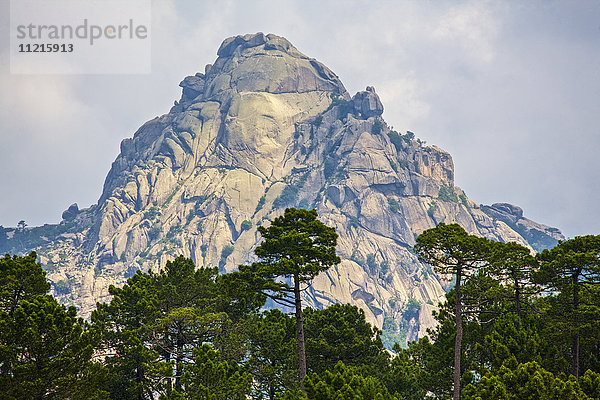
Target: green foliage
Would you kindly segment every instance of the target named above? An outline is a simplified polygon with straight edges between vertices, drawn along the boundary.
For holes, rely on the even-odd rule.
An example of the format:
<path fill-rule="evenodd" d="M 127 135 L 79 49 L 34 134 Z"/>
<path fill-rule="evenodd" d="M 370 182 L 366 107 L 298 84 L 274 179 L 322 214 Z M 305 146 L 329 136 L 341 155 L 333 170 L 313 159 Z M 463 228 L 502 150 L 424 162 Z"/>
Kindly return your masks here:
<path fill-rule="evenodd" d="M 421 308 L 421 304 L 417 299 L 410 297 L 405 305 L 405 309 L 403 313 L 403 318 L 407 320 L 414 319 L 418 320 L 419 314 Z"/>
<path fill-rule="evenodd" d="M 288 284 L 275 282 L 276 277 L 294 278 L 303 283 L 309 282 L 319 273 L 340 262 L 335 253 L 335 246 L 337 242 L 337 235 L 334 228 L 327 227 L 319 221 L 315 210 L 303 210 L 288 208 L 282 216 L 275 219 L 268 228 L 262 226 L 257 228 L 265 240 L 254 250 L 260 261 L 250 266 L 240 266 L 240 270 L 253 271 L 264 279 L 279 294 L 274 297 L 279 298 L 281 294 L 285 298 L 291 289 Z"/>
<path fill-rule="evenodd" d="M 27 224 L 23 221 L 19 221 L 24 223 L 16 228 L 0 228 L 0 254 L 11 253 L 21 253 L 25 254 L 33 249 L 41 246 L 48 245 L 57 239 L 60 235 L 71 231 L 75 225 L 75 221 L 63 221 L 58 224 L 44 224 L 43 226 L 26 228 Z M 12 231 L 12 236 L 10 239 L 7 235 Z"/>
<path fill-rule="evenodd" d="M 296 208 L 308 210 L 310 207 L 307 199 L 303 199 L 298 203 L 298 207 Z"/>
<path fill-rule="evenodd" d="M 214 400 L 246 400 L 251 390 L 252 376 L 241 367 L 234 361 L 229 362 L 222 360 L 221 355 L 208 345 L 205 344 L 193 350 L 193 363 L 186 365 L 184 374 L 181 380 L 181 394 L 177 391 L 171 392 L 167 399 Z"/>
<path fill-rule="evenodd" d="M 383 322 L 381 339 L 383 344 L 385 348 L 390 350 L 393 349 L 396 344 L 398 344 L 402 347 L 406 346 L 407 325 L 403 324 L 404 321 L 399 321 L 401 324 L 397 324 L 393 317 L 386 315 Z"/>
<path fill-rule="evenodd" d="M 332 102 L 328 108 L 325 112 L 329 111 L 335 107 L 337 107 L 338 113 L 338 119 L 342 119 L 346 117 L 348 113 L 353 113 L 354 109 L 352 102 L 344 99 L 340 96 L 332 93 L 330 96 L 332 100 Z"/>
<path fill-rule="evenodd" d="M 348 304 L 334 304 L 322 310 L 307 308 L 304 312 L 304 321 L 306 333 L 306 347 L 309 370 L 320 374 L 328 370 L 333 370 L 339 360 L 349 366 L 361 366 L 363 371 L 368 371 L 370 375 L 377 375 L 384 369 L 388 362 L 388 357 L 380 338 L 381 332 L 366 321 L 364 310 Z"/>
<path fill-rule="evenodd" d="M 176 224 L 176 225 L 171 226 L 169 230 L 166 235 L 166 237 L 170 239 L 174 238 L 177 234 L 183 232 L 183 229 L 181 225 L 180 224 Z"/>
<path fill-rule="evenodd" d="M 219 270 L 222 272 L 225 265 L 228 257 L 233 253 L 234 249 L 234 247 L 230 245 L 227 245 L 223 247 L 219 263 Z"/>
<path fill-rule="evenodd" d="M 76 316 L 76 308 L 59 305 L 53 297 L 46 294 L 50 288 L 40 264 L 36 262 L 36 255 L 33 251 L 27 256 L 6 256 L 0 259 L 0 391 L 2 398 L 11 399 L 48 398 L 104 398 L 103 393 L 85 376 L 92 366 L 91 362 L 95 341 L 86 323 Z"/>
<path fill-rule="evenodd" d="M 58 280 L 54 285 L 54 293 L 58 295 L 64 295 L 70 293 L 72 289 L 71 286 L 71 282 L 67 280 Z"/>
<path fill-rule="evenodd" d="M 454 191 L 453 187 L 449 186 L 446 186 L 442 185 L 439 190 L 437 198 L 442 201 L 449 202 L 457 202 L 459 201 L 458 197 Z"/>
<path fill-rule="evenodd" d="M 350 258 L 352 262 L 353 261 L 359 265 L 364 266 L 365 262 L 364 258 L 363 260 L 362 258 L 356 250 L 354 250 Z"/>
<path fill-rule="evenodd" d="M 170 262 L 159 273 L 134 271 L 123 288 L 110 287 L 111 303 L 98 305 L 91 318 L 92 326 L 77 317 L 75 309 L 60 305 L 46 292 L 50 289 L 35 253 L 22 257 L 8 255 L 0 259 L 0 397 L 10 399 L 33 398 L 82 399 L 299 399 L 362 398 L 416 400 L 451 397 L 457 371 L 463 399 L 600 399 L 600 236 L 585 236 L 568 240 L 536 256 L 519 244 L 494 242 L 468 234 L 457 225 L 440 224 L 416 237 L 415 254 L 439 273 L 453 274 L 455 285 L 434 315 L 437 325 L 416 342 L 406 343 L 406 336 L 421 312 L 421 301 L 411 297 L 401 306 L 394 297 L 388 301 L 393 313 L 384 315 L 382 332 L 366 322 L 364 312 L 353 306 L 336 304 L 322 310 L 301 309 L 301 291 L 308 288 L 312 279 L 339 261 L 335 254 L 336 232 L 318 221 L 316 211 L 289 209 L 269 226 L 258 227 L 264 239 L 256 251 L 259 261 L 232 274 L 219 275 L 216 268 L 197 268 L 192 261 L 181 256 Z M 384 277 L 390 268 L 387 261 L 376 262 L 376 253 L 360 260 L 355 250 L 351 259 Z M 266 297 L 296 309 L 295 317 L 274 309 L 257 314 Z M 308 373 L 303 383 L 308 397 L 300 390 L 301 353 L 306 355 Z M 55 293 L 67 293 L 67 280 L 54 283 Z M 226 258 L 234 250 L 230 245 L 220 253 Z M 384 346 L 395 349 L 392 359 Z M 458 364 L 454 348 L 461 347 Z"/>
<path fill-rule="evenodd" d="M 266 198 L 264 194 L 263 196 L 261 196 L 258 202 L 256 207 L 255 212 L 256 213 L 262 209 L 266 201 Z"/>
<path fill-rule="evenodd" d="M 155 240 L 159 238 L 162 232 L 162 224 L 159 222 L 155 222 L 148 231 L 148 236 L 151 240 Z"/>
<path fill-rule="evenodd" d="M 536 362 L 514 365 L 517 363 L 513 362 L 499 368 L 498 374 L 489 374 L 481 378 L 480 383 L 468 385 L 465 389 L 463 399 L 468 400 L 486 399 L 519 400 L 560 399 L 584 400 L 589 398 L 583 391 L 574 376 L 564 380 L 543 369 Z"/>
<path fill-rule="evenodd" d="M 451 273 L 455 279 L 455 293 L 454 297 L 455 315 L 455 347 L 456 351 L 454 355 L 454 374 L 453 385 L 454 389 L 453 398 L 457 400 L 460 396 L 461 358 L 463 327 L 463 321 L 462 310 L 463 306 L 461 286 L 462 280 L 474 275 L 488 260 L 490 245 L 487 239 L 467 234 L 464 229 L 457 224 L 448 225 L 441 223 L 436 227 L 425 231 L 417 237 L 416 244 L 414 250 L 420 260 L 429 264 L 441 273 Z"/>
<path fill-rule="evenodd" d="M 295 355 L 297 347 L 296 338 L 296 322 L 294 318 L 283 313 L 277 309 L 265 311 L 254 320 L 250 334 L 250 357 L 248 363 L 249 368 L 256 383 L 253 395 L 257 398 L 274 398 L 276 394 L 281 394 L 288 388 L 297 387 L 297 359 Z"/>
<path fill-rule="evenodd" d="M 386 276 L 389 271 L 389 262 L 386 260 L 385 260 L 380 263 L 380 271 L 381 275 Z"/>
<path fill-rule="evenodd" d="M 370 273 L 374 275 L 377 271 L 377 267 L 378 267 L 375 254 L 369 253 L 371 254 L 367 254 L 366 259 L 366 264 Z"/>
<path fill-rule="evenodd" d="M 374 121 L 371 131 L 372 134 L 377 135 L 381 133 L 383 129 L 384 126 L 381 120 L 377 118 Z"/>
<path fill-rule="evenodd" d="M 403 169 L 408 169 L 410 165 L 410 163 L 405 159 L 397 159 L 399 166 Z"/>
<path fill-rule="evenodd" d="M 389 160 L 390 164 L 390 165 L 395 172 L 398 172 L 398 168 L 395 162 L 391 160 Z"/>
<path fill-rule="evenodd" d="M 436 210 L 437 210 L 437 206 L 435 203 L 431 203 L 429 207 L 428 208 L 427 213 L 429 217 L 435 221 L 435 219 L 434 215 Z"/>
<path fill-rule="evenodd" d="M 461 202 L 466 208 L 470 208 L 466 195 L 463 193 L 462 193 L 458 196 Z"/>
<path fill-rule="evenodd" d="M 287 206 L 294 205 L 295 204 L 300 187 L 293 185 L 287 185 L 283 190 L 279 196 L 274 200 L 273 205 L 274 208 L 279 208 Z"/>
<path fill-rule="evenodd" d="M 323 171 L 324 171 L 324 175 L 326 180 L 332 177 L 334 174 L 336 170 L 337 166 L 337 162 L 334 158 L 330 157 L 327 157 L 324 162 Z"/>
<path fill-rule="evenodd" d="M 185 370 L 192 371 L 189 379 L 196 379 L 193 370 L 188 369 L 191 360 L 198 359 L 194 351 L 206 343 L 212 344 L 224 358 L 233 360 L 245 352 L 238 336 L 244 332 L 244 320 L 249 313 L 254 312 L 264 303 L 264 299 L 252 293 L 244 292 L 218 276 L 216 268 L 196 268 L 192 261 L 183 257 L 178 257 L 173 261 L 169 261 L 160 273 L 136 273 L 123 288 L 110 287 L 109 291 L 113 298 L 110 304 L 98 304 L 97 310 L 92 313 L 94 328 L 101 332 L 103 348 L 111 351 L 103 358 L 107 376 L 104 388 L 110 393 L 111 398 L 123 399 L 136 398 L 151 398 L 153 392 L 188 395 L 182 377 Z M 171 391 L 171 376 L 176 393 Z M 190 388 L 197 384 L 190 381 Z"/>
<path fill-rule="evenodd" d="M 396 344 L 403 348 L 407 348 L 407 339 L 408 329 L 412 320 L 418 321 L 419 314 L 421 306 L 420 302 L 411 297 L 403 307 L 401 316 L 402 317 L 396 320 L 391 316 L 387 314 L 384 318 L 381 337 L 384 347 L 390 350 L 392 350 Z M 397 304 L 397 299 L 390 299 L 389 301 L 390 307 L 395 308 Z"/>
<path fill-rule="evenodd" d="M 323 119 L 322 115 L 320 115 L 316 117 L 313 122 L 313 125 L 318 128 L 321 124 Z"/>
<path fill-rule="evenodd" d="M 341 361 L 334 368 L 332 372 L 326 371 L 320 374 L 314 373 L 304 379 L 304 384 L 308 399 L 328 399 L 351 400 L 359 399 L 364 400 L 401 400 L 401 397 L 394 395 L 390 395 L 387 389 L 377 378 L 370 376 L 365 377 L 355 368 L 345 366 Z M 296 398 L 294 397 L 285 397 L 285 399 Z"/>
<path fill-rule="evenodd" d="M 280 304 L 294 307 L 296 311 L 299 366 L 299 376 L 302 381 L 306 370 L 301 300 L 301 286 L 307 284 L 321 272 L 340 262 L 340 258 L 336 255 L 335 248 L 338 236 L 334 228 L 328 227 L 318 220 L 316 211 L 287 208 L 282 216 L 276 218 L 268 228 L 261 226 L 257 228 L 264 240 L 255 250 L 255 254 L 259 257 L 259 261 L 249 265 L 243 265 L 239 267 L 239 273 L 232 275 L 238 278 L 239 284 L 248 286 L 258 293 L 264 294 Z M 285 278 L 292 281 L 293 287 L 280 279 Z"/>
<path fill-rule="evenodd" d="M 393 198 L 392 197 L 388 197 L 387 199 L 389 207 L 392 212 L 397 213 L 399 212 L 399 205 L 397 201 Z"/>
<path fill-rule="evenodd" d="M 179 190 L 179 186 L 176 186 L 175 188 L 163 203 L 161 207 L 165 207 L 170 204 L 170 203 L 178 191 Z"/>
<path fill-rule="evenodd" d="M 103 389 L 110 393 L 110 398 L 121 399 L 147 399 L 151 397 L 152 388 L 157 386 L 161 378 L 158 352 L 153 347 L 149 345 L 153 337 L 152 326 L 160 316 L 156 294 L 152 292 L 151 279 L 147 274 L 136 273 L 123 288 L 117 288 L 111 285 L 108 292 L 114 297 L 110 304 L 98 304 L 97 309 L 92 313 L 91 320 L 96 330 L 102 332 L 101 348 L 108 354 L 104 360 L 107 376 L 106 382 Z"/>
<path fill-rule="evenodd" d="M 144 219 L 150 220 L 151 221 L 160 216 L 161 214 L 160 208 L 155 206 L 151 206 L 145 213 L 144 211 Z"/>
<path fill-rule="evenodd" d="M 251 221 L 247 220 L 243 220 L 241 224 L 241 230 L 242 232 L 251 229 L 253 225 Z"/>
<path fill-rule="evenodd" d="M 395 148 L 398 153 L 404 150 L 405 146 L 409 145 L 411 140 L 414 139 L 414 133 L 409 131 L 404 135 L 400 134 L 394 130 L 390 130 L 388 133 L 389 140 Z M 400 165 L 404 168 L 405 166 Z M 404 161 L 406 160 L 401 160 Z"/>
<path fill-rule="evenodd" d="M 93 353 L 94 341 L 86 323 L 81 319 L 76 317 L 76 311 L 74 307 L 67 309 L 50 296 L 42 295 L 35 295 L 21 302 L 12 315 L 0 310 L 0 393 L 7 399 L 75 398 L 84 390 L 83 386 L 90 383 L 83 381 L 84 374 L 89 365 Z M 88 393 L 102 394 L 88 386 Z"/>
<path fill-rule="evenodd" d="M 394 146 L 395 147 L 397 152 L 399 152 L 403 150 L 403 146 L 404 146 L 402 135 L 398 134 L 398 132 L 391 130 L 393 131 L 388 132 L 388 136 L 390 140 L 390 141 Z"/>
<path fill-rule="evenodd" d="M 573 343 L 571 348 L 572 358 L 572 373 L 579 378 L 581 362 L 580 357 L 580 349 L 582 330 L 600 324 L 600 305 L 596 300 L 590 304 L 585 301 L 586 292 L 595 291 L 595 287 L 600 283 L 600 236 L 587 235 L 560 242 L 552 249 L 544 251 L 537 256 L 541 263 L 540 270 L 536 275 L 536 279 L 558 294 L 550 302 L 555 304 L 551 317 L 561 325 L 563 334 L 571 337 Z"/>
<path fill-rule="evenodd" d="M 32 252 L 26 256 L 12 256 L 6 255 L 0 259 L 0 310 L 12 315 L 17 308 L 23 301 L 28 300 L 36 296 L 45 294 L 50 288 L 50 284 L 46 281 L 45 274 L 40 264 L 35 262 L 37 257 L 36 252 Z"/>

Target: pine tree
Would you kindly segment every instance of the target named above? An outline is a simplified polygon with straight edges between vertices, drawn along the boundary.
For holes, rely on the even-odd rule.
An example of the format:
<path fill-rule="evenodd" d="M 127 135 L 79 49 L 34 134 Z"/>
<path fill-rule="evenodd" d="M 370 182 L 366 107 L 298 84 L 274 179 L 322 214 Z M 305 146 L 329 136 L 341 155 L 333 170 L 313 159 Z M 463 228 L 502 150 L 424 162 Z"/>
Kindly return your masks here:
<path fill-rule="evenodd" d="M 454 365 L 453 396 L 454 400 L 459 400 L 460 396 L 461 360 L 461 352 L 463 329 L 462 290 L 461 286 L 464 279 L 486 263 L 489 251 L 489 241 L 466 233 L 463 228 L 456 224 L 447 225 L 441 222 L 437 227 L 425 231 L 417 237 L 417 242 L 414 249 L 420 260 L 432 265 L 438 273 L 451 274 L 456 278 L 454 287 L 455 295 L 455 314 L 456 332 L 454 348 Z"/>
<path fill-rule="evenodd" d="M 239 274 L 233 275 L 238 278 L 240 283 L 252 286 L 256 290 L 268 296 L 276 302 L 283 305 L 294 308 L 297 325 L 297 338 L 299 365 L 299 380 L 302 381 L 306 375 L 306 357 L 302 308 L 301 293 L 308 288 L 312 280 L 321 272 L 340 262 L 340 258 L 336 256 L 335 249 L 337 241 L 337 235 L 334 228 L 328 227 L 318 220 L 316 210 L 287 208 L 283 215 L 275 219 L 267 229 L 263 226 L 257 228 L 265 240 L 256 248 L 255 253 L 261 260 L 250 265 L 243 265 L 239 267 Z M 291 280 L 291 284 L 280 280 L 280 278 Z"/>
<path fill-rule="evenodd" d="M 581 329 L 584 317 L 583 312 L 586 304 L 582 302 L 582 291 L 589 290 L 591 286 L 600 284 L 600 235 L 587 235 L 560 242 L 552 249 L 544 251 L 538 255 L 541 262 L 541 270 L 538 276 L 539 281 L 543 283 L 552 291 L 558 291 L 563 303 L 568 323 L 565 327 L 571 334 L 572 373 L 575 377 L 579 377 L 580 371 L 580 347 Z M 596 320 L 600 320 L 600 315 L 596 315 Z"/>

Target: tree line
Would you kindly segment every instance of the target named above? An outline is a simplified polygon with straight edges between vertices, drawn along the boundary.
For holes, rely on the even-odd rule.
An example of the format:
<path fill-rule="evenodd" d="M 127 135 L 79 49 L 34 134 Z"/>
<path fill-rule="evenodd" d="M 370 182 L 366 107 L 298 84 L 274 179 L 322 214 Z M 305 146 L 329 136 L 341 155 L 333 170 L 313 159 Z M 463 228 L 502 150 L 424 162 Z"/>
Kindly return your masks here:
<path fill-rule="evenodd" d="M 288 209 L 268 227 L 259 227 L 263 240 L 256 250 L 257 261 L 228 274 L 218 274 L 218 268 L 197 267 L 189 258 L 177 257 L 158 272 L 138 272 L 121 288 L 110 286 L 111 303 L 99 303 L 88 322 L 78 317 L 74 307 L 65 308 L 49 294 L 50 287 L 34 252 L 26 256 L 4 256 L 0 261 L 0 399 L 285 399 L 371 399 L 376 400 L 459 399 L 600 399 L 600 236 L 576 237 L 535 255 L 519 244 L 495 242 L 466 233 L 460 226 L 442 224 L 419 235 L 414 251 L 419 258 L 455 281 L 435 315 L 438 325 L 423 338 L 391 353 L 381 344 L 381 331 L 367 323 L 363 311 L 351 305 L 336 304 L 321 310 L 301 307 L 301 295 L 315 276 L 341 261 L 335 254 L 336 232 L 319 221 L 315 211 Z M 268 297 L 291 313 L 263 307 Z"/>

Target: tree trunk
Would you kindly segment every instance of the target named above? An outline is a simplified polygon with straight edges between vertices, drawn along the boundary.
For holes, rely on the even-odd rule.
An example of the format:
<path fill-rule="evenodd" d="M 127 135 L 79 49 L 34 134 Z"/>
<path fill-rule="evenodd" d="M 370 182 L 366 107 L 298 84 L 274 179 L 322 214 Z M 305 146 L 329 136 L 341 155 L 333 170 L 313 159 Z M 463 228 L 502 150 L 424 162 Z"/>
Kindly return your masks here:
<path fill-rule="evenodd" d="M 181 392 L 181 378 L 183 371 L 182 372 L 183 366 L 183 340 L 179 334 L 177 338 L 176 368 L 175 389 Z"/>
<path fill-rule="evenodd" d="M 269 400 L 274 400 L 275 398 L 275 388 L 273 383 L 271 381 L 269 384 Z"/>
<path fill-rule="evenodd" d="M 573 277 L 573 308 L 575 320 L 574 326 L 575 330 L 573 337 L 572 350 L 572 362 L 573 374 L 578 380 L 579 376 L 579 347 L 580 343 L 579 330 L 580 326 L 579 309 L 579 305 L 580 301 L 579 296 L 579 286 L 578 277 L 577 275 Z"/>
<path fill-rule="evenodd" d="M 519 280 L 515 278 L 515 302 L 516 312 L 518 317 L 521 318 L 521 308 L 520 299 L 521 295 L 520 290 Z"/>
<path fill-rule="evenodd" d="M 462 323 L 461 287 L 462 268 L 458 266 L 456 274 L 456 283 L 455 287 L 456 309 L 455 313 L 456 327 L 456 333 L 454 353 L 454 375 L 453 396 L 453 400 L 460 400 L 460 387 L 461 369 L 460 365 L 461 361 L 461 351 L 463 330 Z"/>
<path fill-rule="evenodd" d="M 294 284 L 295 306 L 295 313 L 297 324 L 297 341 L 298 345 L 299 365 L 299 376 L 301 388 L 304 393 L 304 388 L 302 382 L 306 375 L 306 358 L 304 336 L 303 323 L 303 319 L 300 292 L 300 284 L 298 275 L 294 275 Z"/>

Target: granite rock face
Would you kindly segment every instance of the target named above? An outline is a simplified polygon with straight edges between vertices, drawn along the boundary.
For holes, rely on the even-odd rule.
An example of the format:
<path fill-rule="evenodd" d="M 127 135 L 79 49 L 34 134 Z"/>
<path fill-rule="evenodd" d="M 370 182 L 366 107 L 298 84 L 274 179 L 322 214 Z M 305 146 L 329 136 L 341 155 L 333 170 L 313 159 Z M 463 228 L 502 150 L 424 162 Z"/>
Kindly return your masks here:
<path fill-rule="evenodd" d="M 37 248 L 53 282 L 69 280 L 72 290 L 60 298 L 76 305 L 87 316 L 98 301 L 109 301 L 108 285 L 120 285 L 137 270 L 160 269 L 167 260 L 182 254 L 193 259 L 197 265 L 218 266 L 223 273 L 253 259 L 253 251 L 261 237 L 255 229 L 281 214 L 287 206 L 316 208 L 323 223 L 337 228 L 341 264 L 318 276 L 306 296 L 306 304 L 321 308 L 336 302 L 353 303 L 366 311 L 367 319 L 390 334 L 408 332 L 409 339 L 414 339 L 434 323 L 430 314 L 450 284 L 418 261 L 411 249 L 418 234 L 440 222 L 458 223 L 469 232 L 496 240 L 515 241 L 533 248 L 552 244 L 563 237 L 558 230 L 525 219 L 520 208 L 504 204 L 481 206 L 471 200 L 455 185 L 452 156 L 435 146 L 425 147 L 412 133 L 400 134 L 391 130 L 382 118 L 383 106 L 373 87 L 350 96 L 337 76 L 323 64 L 302 54 L 282 36 L 258 34 L 227 38 L 219 49 L 215 63 L 181 81 L 182 95 L 169 112 L 144 124 L 131 139 L 122 140 L 120 153 L 107 176 L 97 206 L 76 212 L 69 235 L 57 239 L 54 244 Z"/>

